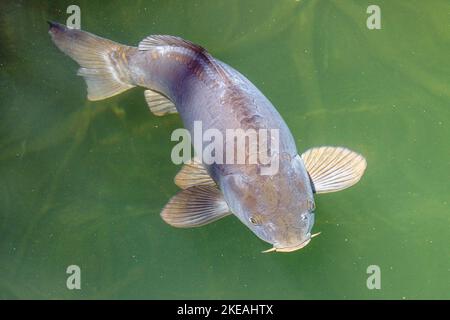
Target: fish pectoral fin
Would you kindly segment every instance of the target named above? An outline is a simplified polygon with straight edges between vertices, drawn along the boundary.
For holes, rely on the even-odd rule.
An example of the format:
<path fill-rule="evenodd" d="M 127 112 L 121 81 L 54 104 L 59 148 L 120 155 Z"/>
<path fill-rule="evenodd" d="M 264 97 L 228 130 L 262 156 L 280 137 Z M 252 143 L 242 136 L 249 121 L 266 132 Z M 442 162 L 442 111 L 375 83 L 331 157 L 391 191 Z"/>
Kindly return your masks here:
<path fill-rule="evenodd" d="M 193 186 L 180 192 L 172 197 L 161 213 L 162 219 L 171 226 L 182 228 L 196 227 L 205 225 L 228 215 L 231 214 L 227 204 L 225 201 L 221 192 L 216 186 Z"/>
<path fill-rule="evenodd" d="M 323 193 L 327 193 L 339 191 L 347 188 L 358 182 L 361 178 L 366 168 L 367 164 L 365 158 L 361 155 L 346 148 L 342 147 L 333 147 L 326 146 L 322 147 L 311 148 L 301 155 L 307 171 L 311 179 L 313 190 L 316 194 Z"/>
<path fill-rule="evenodd" d="M 145 90 L 144 95 L 145 93 L 145 98 L 150 110 L 154 115 L 159 116 L 164 116 L 162 115 L 177 113 L 177 110 L 174 103 L 161 93 L 151 90 Z"/>
<path fill-rule="evenodd" d="M 186 189 L 193 186 L 200 185 L 211 186 L 215 186 L 216 184 L 210 176 L 206 169 L 198 158 L 193 158 L 184 164 L 182 168 L 175 177 L 174 181 L 176 185 L 182 189 Z"/>

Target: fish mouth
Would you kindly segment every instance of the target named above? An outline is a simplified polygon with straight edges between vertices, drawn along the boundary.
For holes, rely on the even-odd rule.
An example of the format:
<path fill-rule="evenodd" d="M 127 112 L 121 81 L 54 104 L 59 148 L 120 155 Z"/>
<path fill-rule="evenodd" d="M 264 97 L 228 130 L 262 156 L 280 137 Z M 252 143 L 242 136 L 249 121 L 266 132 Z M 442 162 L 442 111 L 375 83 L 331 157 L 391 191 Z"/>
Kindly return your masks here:
<path fill-rule="evenodd" d="M 262 251 L 262 253 L 277 252 L 291 252 L 304 248 L 311 240 L 313 238 L 319 235 L 322 232 L 317 232 L 319 233 L 312 234 L 308 233 L 307 238 L 306 240 L 299 244 L 295 246 L 282 247 L 278 247 L 274 246 L 274 247 L 264 251 Z"/>

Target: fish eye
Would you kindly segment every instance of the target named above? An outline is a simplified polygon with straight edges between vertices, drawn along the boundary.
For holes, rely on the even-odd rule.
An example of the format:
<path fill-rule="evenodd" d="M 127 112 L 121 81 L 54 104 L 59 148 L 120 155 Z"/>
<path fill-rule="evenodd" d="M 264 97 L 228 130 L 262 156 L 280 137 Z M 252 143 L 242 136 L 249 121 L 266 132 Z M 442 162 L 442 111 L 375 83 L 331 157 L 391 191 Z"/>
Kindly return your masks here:
<path fill-rule="evenodd" d="M 260 225 L 261 223 L 260 219 L 259 219 L 255 216 L 250 216 L 249 221 L 254 225 Z"/>

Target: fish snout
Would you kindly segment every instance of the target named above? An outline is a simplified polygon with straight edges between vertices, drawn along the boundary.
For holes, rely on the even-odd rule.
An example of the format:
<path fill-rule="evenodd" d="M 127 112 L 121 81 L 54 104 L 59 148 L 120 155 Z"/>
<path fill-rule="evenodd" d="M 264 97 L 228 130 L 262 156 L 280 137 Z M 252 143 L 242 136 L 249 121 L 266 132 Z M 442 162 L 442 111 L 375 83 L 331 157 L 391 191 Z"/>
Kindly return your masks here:
<path fill-rule="evenodd" d="M 307 245 L 308 245 L 312 238 L 316 237 L 321 233 L 319 232 L 314 234 L 308 233 L 305 240 L 300 243 L 296 245 L 282 245 L 274 244 L 273 248 L 267 249 L 269 250 L 262 251 L 262 253 L 275 252 L 291 252 L 296 251 L 303 248 Z"/>

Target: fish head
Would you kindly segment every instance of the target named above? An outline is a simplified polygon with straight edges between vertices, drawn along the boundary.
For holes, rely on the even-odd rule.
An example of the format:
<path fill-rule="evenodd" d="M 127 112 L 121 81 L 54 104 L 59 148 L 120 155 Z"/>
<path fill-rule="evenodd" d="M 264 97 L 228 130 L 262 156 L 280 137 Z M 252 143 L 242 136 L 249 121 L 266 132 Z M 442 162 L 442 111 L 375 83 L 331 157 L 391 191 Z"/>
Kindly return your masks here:
<path fill-rule="evenodd" d="M 310 180 L 300 156 L 281 158 L 278 173 L 268 176 L 242 173 L 225 176 L 225 182 L 222 188 L 226 200 L 233 213 L 254 233 L 263 240 L 273 245 L 270 251 L 289 252 L 305 247 L 315 235 L 311 234 L 314 223 L 314 216 L 315 204 Z"/>

